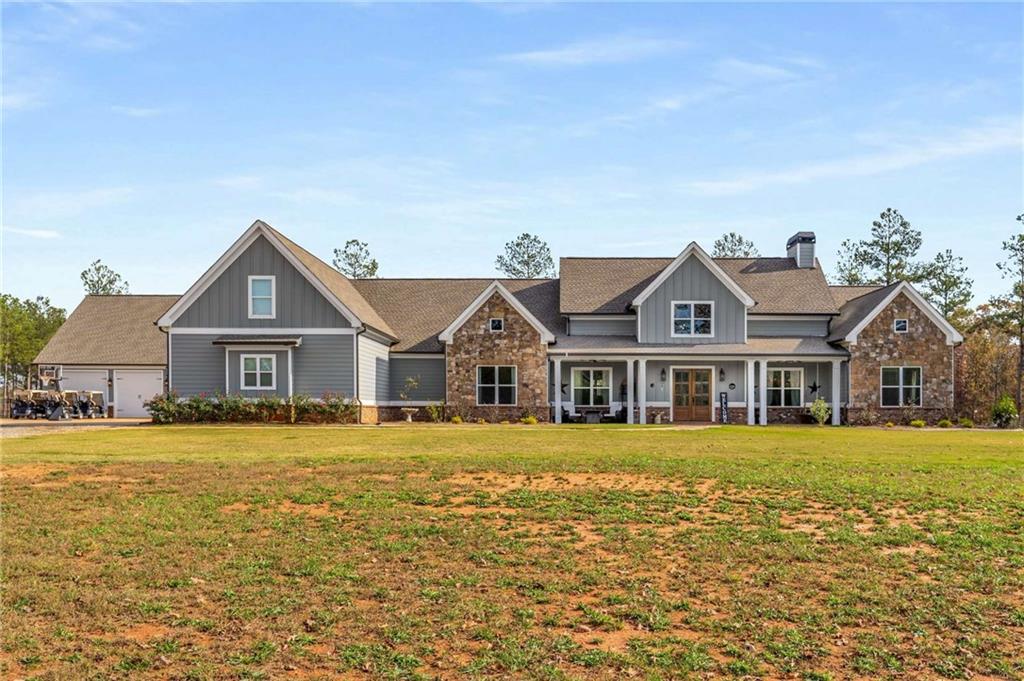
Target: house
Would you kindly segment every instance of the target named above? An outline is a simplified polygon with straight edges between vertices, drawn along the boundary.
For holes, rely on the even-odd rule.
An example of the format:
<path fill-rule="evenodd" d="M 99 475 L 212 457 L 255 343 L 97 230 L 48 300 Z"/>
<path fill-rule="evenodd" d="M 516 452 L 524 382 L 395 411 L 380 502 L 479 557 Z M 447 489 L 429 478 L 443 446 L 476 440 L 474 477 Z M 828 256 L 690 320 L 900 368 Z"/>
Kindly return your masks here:
<path fill-rule="evenodd" d="M 256 221 L 187 292 L 152 319 L 167 336 L 167 384 L 178 395 L 229 393 L 247 396 L 338 393 L 358 398 L 363 423 L 400 418 L 400 407 L 445 403 L 448 414 L 496 421 L 532 414 L 543 421 L 618 416 L 629 422 L 686 421 L 760 424 L 803 421 L 809 404 L 820 396 L 833 407 L 832 423 L 898 420 L 951 413 L 953 406 L 953 349 L 963 338 L 909 283 L 866 287 L 829 286 L 816 259 L 814 233 L 800 231 L 788 240 L 784 257 L 712 258 L 694 242 L 673 258 L 562 258 L 559 279 L 349 279 L 262 221 Z"/>

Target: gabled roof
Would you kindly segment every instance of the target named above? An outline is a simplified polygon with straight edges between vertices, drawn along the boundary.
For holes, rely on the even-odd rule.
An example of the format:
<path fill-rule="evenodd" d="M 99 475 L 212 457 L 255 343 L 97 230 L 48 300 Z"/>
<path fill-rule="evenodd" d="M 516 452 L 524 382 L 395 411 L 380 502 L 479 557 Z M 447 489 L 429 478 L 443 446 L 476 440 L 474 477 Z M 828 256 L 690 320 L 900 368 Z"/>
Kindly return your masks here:
<path fill-rule="evenodd" d="M 386 279 L 352 279 L 352 283 L 383 317 L 398 336 L 398 342 L 391 347 L 392 352 L 437 353 L 444 351 L 444 345 L 437 337 L 495 280 L 489 279 Z M 558 333 L 564 325 L 558 310 L 559 281 L 550 279 L 500 279 L 502 286 L 537 319 L 548 329 Z"/>
<path fill-rule="evenodd" d="M 443 342 L 451 342 L 454 334 L 476 311 L 494 295 L 498 294 L 503 298 L 539 332 L 543 343 L 554 343 L 554 335 L 527 307 L 517 300 L 499 280 L 494 280 L 439 334 L 438 339 Z"/>
<path fill-rule="evenodd" d="M 949 344 L 963 342 L 963 336 L 908 282 L 896 282 L 851 299 L 842 306 L 839 316 L 831 323 L 829 342 L 839 342 L 856 343 L 858 334 L 902 292 L 944 332 Z"/>
<path fill-rule="evenodd" d="M 849 301 L 882 288 L 882 285 L 830 285 L 829 290 L 836 305 L 840 308 Z"/>
<path fill-rule="evenodd" d="M 677 257 L 654 278 L 632 301 L 633 307 L 638 307 L 656 290 L 687 260 L 691 257 L 695 257 L 703 264 L 748 308 L 753 307 L 755 301 L 695 242 L 690 242 Z"/>
<path fill-rule="evenodd" d="M 93 365 L 163 365 L 167 363 L 166 354 L 167 336 L 153 324 L 153 320 L 165 312 L 180 296 L 174 295 L 87 295 L 34 359 L 34 364 Z"/>
<path fill-rule="evenodd" d="M 560 263 L 560 309 L 563 314 L 621 314 L 628 311 L 631 303 L 673 260 L 669 258 L 561 258 Z M 753 314 L 837 314 L 838 310 L 820 266 L 812 268 L 799 268 L 791 257 L 772 258 L 717 258 L 713 261 L 756 302 L 749 311 Z"/>
<path fill-rule="evenodd" d="M 342 274 L 296 244 L 261 220 L 256 220 L 189 289 L 156 323 L 160 326 L 170 326 L 258 237 L 262 236 L 284 256 L 309 282 L 354 326 L 367 326 L 393 339 L 395 335 L 386 323 Z"/>

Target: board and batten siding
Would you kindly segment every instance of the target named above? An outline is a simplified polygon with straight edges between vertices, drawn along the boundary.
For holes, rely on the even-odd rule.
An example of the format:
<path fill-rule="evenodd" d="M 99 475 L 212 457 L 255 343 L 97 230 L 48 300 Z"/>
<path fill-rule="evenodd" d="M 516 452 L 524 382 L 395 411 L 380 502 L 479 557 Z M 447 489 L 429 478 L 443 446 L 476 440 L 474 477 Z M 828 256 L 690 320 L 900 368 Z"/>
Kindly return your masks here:
<path fill-rule="evenodd" d="M 599 316 L 584 318 L 575 317 L 569 320 L 568 327 L 570 336 L 636 336 L 636 323 L 635 318 L 625 319 L 603 319 Z"/>
<path fill-rule="evenodd" d="M 389 347 L 363 334 L 358 337 L 359 383 L 359 399 L 373 404 L 388 400 L 389 389 Z"/>
<path fill-rule="evenodd" d="M 390 384 L 388 400 L 393 401 L 401 401 L 400 393 L 405 389 L 405 382 L 408 377 L 415 377 L 420 385 L 409 393 L 410 400 L 416 401 L 443 402 L 445 398 L 445 361 L 443 357 L 424 357 L 392 356 L 390 360 Z"/>
<path fill-rule="evenodd" d="M 173 325 L 177 327 L 246 328 L 346 328 L 351 326 L 341 313 L 318 291 L 309 282 L 265 237 L 259 236 L 180 316 Z M 275 275 L 275 319 L 248 319 L 248 279 L 250 275 Z"/>
<path fill-rule="evenodd" d="M 704 264 L 694 257 L 686 259 L 640 306 L 639 343 L 676 343 L 680 344 L 739 343 L 745 342 L 744 334 L 745 306 Z M 671 301 L 714 301 L 714 335 L 679 338 L 671 336 Z"/>
<path fill-rule="evenodd" d="M 748 319 L 748 337 L 824 337 L 828 335 L 829 325 L 828 317 L 820 319 L 781 320 L 763 319 Z"/>

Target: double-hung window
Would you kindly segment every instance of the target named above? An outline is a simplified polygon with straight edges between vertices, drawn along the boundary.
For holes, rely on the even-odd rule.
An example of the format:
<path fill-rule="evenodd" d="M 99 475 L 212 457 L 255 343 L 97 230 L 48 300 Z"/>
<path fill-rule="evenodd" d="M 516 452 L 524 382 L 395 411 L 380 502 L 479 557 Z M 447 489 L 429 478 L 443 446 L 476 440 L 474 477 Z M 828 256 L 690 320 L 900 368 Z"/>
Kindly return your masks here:
<path fill-rule="evenodd" d="M 881 367 L 881 407 L 891 407 L 922 406 L 922 367 Z"/>
<path fill-rule="evenodd" d="M 275 319 L 276 307 L 275 295 L 276 291 L 276 277 L 271 275 L 266 276 L 258 275 L 250 275 L 248 279 L 248 318 L 253 319 Z"/>
<path fill-rule="evenodd" d="M 276 360 L 275 355 L 241 355 L 241 389 L 246 390 L 274 390 L 276 386 L 275 374 Z"/>
<path fill-rule="evenodd" d="M 799 368 L 790 369 L 786 368 L 768 369 L 767 401 L 768 407 L 802 407 L 803 381 L 803 370 Z"/>
<path fill-rule="evenodd" d="M 611 399 L 611 373 L 609 369 L 580 368 L 573 368 L 573 402 L 575 407 L 588 406 L 609 406 Z"/>
<path fill-rule="evenodd" d="M 671 337 L 689 337 L 714 336 L 713 313 L 714 303 L 710 301 L 673 301 L 671 305 L 672 317 Z"/>
<path fill-rule="evenodd" d="M 478 405 L 513 406 L 517 404 L 517 366 L 502 366 L 480 365 L 477 369 L 477 384 L 476 389 Z"/>

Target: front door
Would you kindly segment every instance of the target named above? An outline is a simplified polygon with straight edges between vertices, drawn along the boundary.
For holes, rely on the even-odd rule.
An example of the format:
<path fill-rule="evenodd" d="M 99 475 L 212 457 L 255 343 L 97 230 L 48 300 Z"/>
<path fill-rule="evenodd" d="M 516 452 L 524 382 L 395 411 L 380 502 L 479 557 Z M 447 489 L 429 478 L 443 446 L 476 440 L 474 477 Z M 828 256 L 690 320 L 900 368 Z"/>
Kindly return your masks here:
<path fill-rule="evenodd" d="M 698 369 L 678 368 L 673 370 L 673 421 L 711 421 L 712 404 L 711 399 L 711 369 Z"/>

